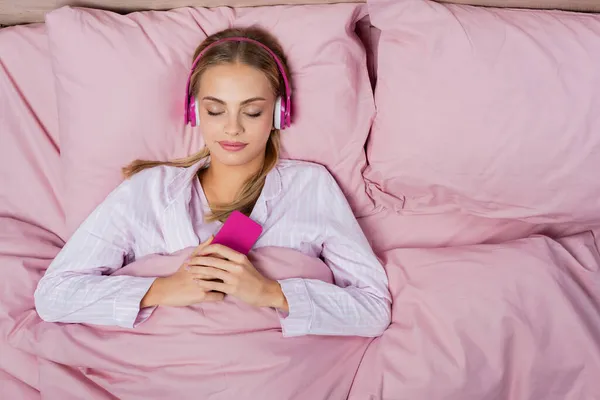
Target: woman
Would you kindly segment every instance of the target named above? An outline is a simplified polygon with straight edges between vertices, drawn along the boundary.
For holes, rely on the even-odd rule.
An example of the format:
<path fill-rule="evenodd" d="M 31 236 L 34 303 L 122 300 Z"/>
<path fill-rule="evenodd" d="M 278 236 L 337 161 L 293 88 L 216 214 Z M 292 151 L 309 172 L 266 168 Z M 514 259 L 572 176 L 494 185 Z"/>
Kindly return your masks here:
<path fill-rule="evenodd" d="M 373 253 L 339 187 L 324 167 L 310 163 L 279 160 L 279 129 L 290 125 L 290 77 L 281 47 L 271 35 L 257 28 L 225 30 L 209 37 L 196 49 L 186 97 L 186 121 L 200 125 L 206 147 L 190 157 L 169 162 L 136 161 L 124 169 L 126 180 L 108 196 L 78 229 L 46 271 L 35 292 L 35 302 L 38 313 L 45 321 L 110 325 L 134 327 L 146 320 L 157 306 L 185 306 L 205 302 L 220 302 L 227 294 L 256 307 L 271 307 L 278 310 L 284 336 L 295 336 L 308 334 L 378 336 L 389 326 L 391 301 L 384 270 Z M 334 274 L 336 285 L 316 280 L 300 279 L 269 280 L 258 272 L 246 257 L 224 246 L 209 244 L 212 237 L 233 210 L 238 210 L 263 225 L 263 233 L 256 245 L 288 247 L 316 257 L 322 257 Z M 158 278 L 109 275 L 131 260 L 150 254 L 168 254 L 200 243 L 193 256 L 171 276 Z"/>

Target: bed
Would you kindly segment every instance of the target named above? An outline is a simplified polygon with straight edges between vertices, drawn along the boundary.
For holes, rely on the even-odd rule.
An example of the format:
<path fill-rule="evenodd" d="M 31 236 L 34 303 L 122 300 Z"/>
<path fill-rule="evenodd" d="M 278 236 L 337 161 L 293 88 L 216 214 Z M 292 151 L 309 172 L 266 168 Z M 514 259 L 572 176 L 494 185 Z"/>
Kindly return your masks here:
<path fill-rule="evenodd" d="M 112 0 L 83 1 L 0 1 L 0 36 L 0 399 L 107 399 L 128 398 L 426 400 L 532 399 L 583 400 L 600 398 L 600 183 L 600 71 L 600 7 L 596 1 L 461 1 L 454 4 L 418 0 L 353 2 L 193 1 L 180 2 L 134 1 L 123 8 Z M 204 36 L 233 24 L 259 24 L 275 31 L 290 56 L 297 92 L 294 127 L 283 136 L 284 157 L 322 163 L 335 175 L 388 276 L 393 297 L 392 325 L 376 339 L 323 337 L 283 338 L 273 315 L 229 303 L 221 308 L 159 313 L 137 330 L 42 322 L 34 309 L 33 292 L 45 269 L 80 223 L 120 180 L 119 168 L 134 157 L 170 158 L 188 153 L 202 145 L 194 131 L 181 122 L 181 96 L 191 51 Z M 258 249 L 254 257 L 267 267 L 283 265 L 319 280 L 332 278 L 316 264 L 292 252 Z M 120 273 L 161 275 L 186 255 L 181 252 L 135 260 Z"/>

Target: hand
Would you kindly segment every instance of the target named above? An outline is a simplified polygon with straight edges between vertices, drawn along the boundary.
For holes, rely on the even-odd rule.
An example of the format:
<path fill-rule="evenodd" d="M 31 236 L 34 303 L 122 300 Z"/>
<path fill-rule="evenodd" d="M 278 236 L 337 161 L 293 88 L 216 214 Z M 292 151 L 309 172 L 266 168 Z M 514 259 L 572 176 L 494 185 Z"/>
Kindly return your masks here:
<path fill-rule="evenodd" d="M 217 302 L 223 300 L 225 294 L 216 292 L 212 292 L 201 287 L 195 278 L 199 277 L 192 272 L 186 269 L 188 263 L 186 262 L 173 274 L 167 277 L 157 278 L 153 283 L 141 302 L 141 308 L 156 306 L 171 306 L 175 307 L 186 306 L 204 302 Z M 212 237 L 205 242 L 199 245 L 192 254 L 191 258 L 199 251 L 209 245 L 212 240 Z"/>
<path fill-rule="evenodd" d="M 278 282 L 264 277 L 252 264 L 246 256 L 222 245 L 216 244 L 211 244 L 199 250 L 189 261 L 189 270 L 194 274 L 199 286 L 208 291 L 218 291 L 237 298 L 248 304 L 259 307 L 273 307 L 288 311 L 287 301 Z"/>

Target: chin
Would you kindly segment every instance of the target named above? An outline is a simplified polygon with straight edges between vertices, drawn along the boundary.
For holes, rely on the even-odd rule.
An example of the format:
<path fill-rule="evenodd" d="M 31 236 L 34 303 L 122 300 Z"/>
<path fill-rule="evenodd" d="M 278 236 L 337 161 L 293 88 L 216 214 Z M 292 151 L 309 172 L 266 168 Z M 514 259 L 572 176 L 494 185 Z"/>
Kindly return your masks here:
<path fill-rule="evenodd" d="M 254 158 L 247 154 L 243 151 L 236 153 L 230 153 L 221 151 L 215 155 L 213 152 L 212 158 L 218 162 L 223 165 L 230 166 L 241 166 L 250 163 Z"/>

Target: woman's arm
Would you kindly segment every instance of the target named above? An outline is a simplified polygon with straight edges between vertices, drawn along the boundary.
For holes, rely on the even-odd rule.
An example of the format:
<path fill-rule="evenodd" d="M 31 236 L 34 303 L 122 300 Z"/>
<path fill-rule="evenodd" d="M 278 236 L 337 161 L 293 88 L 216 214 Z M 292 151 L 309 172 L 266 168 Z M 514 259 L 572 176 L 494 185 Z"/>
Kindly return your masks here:
<path fill-rule="evenodd" d="M 51 322 L 84 323 L 131 327 L 144 321 L 154 309 L 148 308 L 140 311 L 140 302 L 156 278 L 121 276 L 106 276 L 123 266 L 125 257 L 131 250 L 134 239 L 132 229 L 135 193 L 139 183 L 135 186 L 132 179 L 124 182 L 107 197 L 82 224 L 68 241 L 53 261 L 40 281 L 35 292 L 35 305 L 38 313 L 43 320 Z"/>
<path fill-rule="evenodd" d="M 282 313 L 282 328 L 286 336 L 296 336 L 308 334 L 325 335 L 348 335 L 372 337 L 381 335 L 389 325 L 391 318 L 391 298 L 388 287 L 388 279 L 382 266 L 373 252 L 341 190 L 331 175 L 324 168 L 316 192 L 311 194 L 319 196 L 317 216 L 319 226 L 324 226 L 325 234 L 322 256 L 334 275 L 335 285 L 318 280 L 304 279 L 288 279 L 279 281 L 289 307 L 289 314 Z"/>

